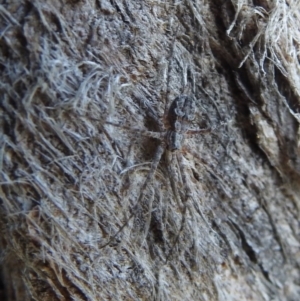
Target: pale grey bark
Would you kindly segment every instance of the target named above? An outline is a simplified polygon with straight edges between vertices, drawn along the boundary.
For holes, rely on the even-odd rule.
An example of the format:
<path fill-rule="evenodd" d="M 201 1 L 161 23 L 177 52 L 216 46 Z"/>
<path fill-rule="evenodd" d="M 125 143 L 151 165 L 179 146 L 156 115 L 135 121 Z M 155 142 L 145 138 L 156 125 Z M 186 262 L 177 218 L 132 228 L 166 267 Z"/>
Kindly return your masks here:
<path fill-rule="evenodd" d="M 299 34 L 296 25 L 299 21 L 297 1 L 206 0 L 162 1 L 114 0 L 54 1 L 5 1 L 0 5 L 1 131 L 0 163 L 1 167 L 0 203 L 2 292 L 8 300 L 298 300 L 300 295 L 299 254 L 299 65 L 298 60 Z M 164 114 L 173 99 L 182 94 L 189 94 L 194 98 L 197 110 L 194 120 L 190 122 L 191 129 L 211 128 L 210 133 L 187 136 L 182 149 L 174 153 L 165 151 L 155 169 L 152 163 L 157 156 L 160 140 L 149 137 L 166 126 Z"/>

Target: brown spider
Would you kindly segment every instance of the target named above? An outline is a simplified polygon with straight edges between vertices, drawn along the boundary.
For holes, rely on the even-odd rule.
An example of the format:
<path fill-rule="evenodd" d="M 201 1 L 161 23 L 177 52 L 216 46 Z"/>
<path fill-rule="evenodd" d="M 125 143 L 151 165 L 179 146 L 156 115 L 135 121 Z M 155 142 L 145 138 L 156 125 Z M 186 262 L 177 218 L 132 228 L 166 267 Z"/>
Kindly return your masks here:
<path fill-rule="evenodd" d="M 181 190 L 179 194 L 177 186 L 174 182 L 174 172 L 172 169 L 171 164 L 168 163 L 168 170 L 171 175 L 170 179 L 173 192 L 176 199 L 180 196 L 184 205 L 182 209 L 182 220 L 180 230 L 171 249 L 168 253 L 167 259 L 168 258 L 177 240 L 184 225 L 185 214 L 186 210 L 186 204 L 192 193 L 184 170 L 184 166 L 182 156 L 177 156 L 177 151 L 181 150 L 182 148 L 185 136 L 191 134 L 210 132 L 210 129 L 204 129 L 192 130 L 187 127 L 194 118 L 195 114 L 195 101 L 191 96 L 181 95 L 174 99 L 169 108 L 165 117 L 167 125 L 167 130 L 161 129 L 161 132 L 142 131 L 128 127 L 120 126 L 130 130 L 141 132 L 142 135 L 160 140 L 160 143 L 155 152 L 150 169 L 146 178 L 140 189 L 140 193 L 129 217 L 126 221 L 102 248 L 110 244 L 111 241 L 115 239 L 128 224 L 131 219 L 136 215 L 139 207 L 143 202 L 146 195 L 147 188 L 151 183 L 159 163 L 165 151 L 170 162 L 171 160 L 170 156 L 176 155 L 182 175 L 182 184 L 186 191 L 184 194 Z M 121 125 L 108 122 L 106 123 L 117 126 Z M 145 238 L 147 234 L 147 230 L 143 237 Z M 189 152 L 195 155 L 190 149 Z"/>
<path fill-rule="evenodd" d="M 109 122 L 106 123 L 129 130 L 147 137 L 154 138 L 160 141 L 154 154 L 149 172 L 140 188 L 140 192 L 129 216 L 126 220 L 101 248 L 108 246 L 124 229 L 129 223 L 131 219 L 135 217 L 134 224 L 134 229 L 137 230 L 143 229 L 143 233 L 140 245 L 142 245 L 148 234 L 148 231 L 153 219 L 152 214 L 155 210 L 152 211 L 152 201 L 148 201 L 147 194 L 147 189 L 150 187 L 163 154 L 166 153 L 167 163 L 167 168 L 174 199 L 181 211 L 182 215 L 180 228 L 175 235 L 172 233 L 172 241 L 167 241 L 167 251 L 164 259 L 166 263 L 179 239 L 180 235 L 183 231 L 185 223 L 187 208 L 189 208 L 189 200 L 193 199 L 191 187 L 188 177 L 185 171 L 183 155 L 178 155 L 183 148 L 184 139 L 187 135 L 210 132 L 215 129 L 189 129 L 189 126 L 195 115 L 195 102 L 193 97 L 184 94 L 176 97 L 169 106 L 168 96 L 170 91 L 169 84 L 172 71 L 172 65 L 171 61 L 175 48 L 176 33 L 175 33 L 172 43 L 168 60 L 166 84 L 166 89 L 162 92 L 165 104 L 164 125 L 155 117 L 154 118 L 159 126 L 159 132 L 155 132 L 133 128 L 126 126 Z M 205 161 L 201 158 L 192 150 L 188 148 L 188 152 L 205 164 L 206 169 L 224 186 L 222 180 Z M 178 163 L 179 168 L 178 172 L 180 178 L 177 182 L 175 168 L 172 159 L 174 156 Z M 196 204 L 197 208 L 195 209 L 201 217 L 207 223 L 206 219 L 199 208 L 199 204 Z M 149 209 L 147 214 L 143 213 L 142 208 L 146 199 L 146 204 Z M 158 225 L 153 225 L 153 229 L 156 228 L 158 232 L 163 232 Z M 139 217 L 144 220 L 147 215 L 146 226 L 143 221 L 139 221 Z M 159 234 L 162 238 L 161 240 L 165 242 L 164 234 Z M 190 210 L 192 216 L 194 210 Z M 189 89 L 186 84 L 185 85 L 186 89 Z M 188 93 L 185 89 L 183 93 Z M 159 188 L 155 193 L 159 193 Z M 173 230 L 168 229 L 168 231 L 173 232 Z M 132 237 L 130 241 L 135 241 Z"/>

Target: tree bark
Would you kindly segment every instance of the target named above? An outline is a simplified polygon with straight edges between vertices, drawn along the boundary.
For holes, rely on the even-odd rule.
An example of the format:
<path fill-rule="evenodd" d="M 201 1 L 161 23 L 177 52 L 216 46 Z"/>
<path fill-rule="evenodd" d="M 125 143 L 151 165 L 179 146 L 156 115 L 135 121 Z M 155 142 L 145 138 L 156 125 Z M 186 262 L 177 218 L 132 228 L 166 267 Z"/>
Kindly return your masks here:
<path fill-rule="evenodd" d="M 2 300 L 281 300 L 298 301 L 300 293 L 299 182 L 300 178 L 299 143 L 299 33 L 297 25 L 299 18 L 297 1 L 237 0 L 132 1 L 128 0 L 49 1 L 4 1 L 0 6 L 1 37 L 0 41 L 1 91 L 1 163 L 0 207 Z M 185 94 L 195 107 L 194 118 L 184 118 L 175 102 L 168 112 L 174 99 Z M 173 141 L 178 149 L 171 151 Z"/>

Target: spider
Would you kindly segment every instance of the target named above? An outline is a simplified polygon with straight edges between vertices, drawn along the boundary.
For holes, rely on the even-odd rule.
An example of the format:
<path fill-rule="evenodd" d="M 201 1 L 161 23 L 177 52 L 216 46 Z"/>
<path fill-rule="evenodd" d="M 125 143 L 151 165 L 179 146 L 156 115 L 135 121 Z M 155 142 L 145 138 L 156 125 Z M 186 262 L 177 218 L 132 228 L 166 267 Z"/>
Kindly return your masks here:
<path fill-rule="evenodd" d="M 182 156 L 178 155 L 183 146 L 184 140 L 187 135 L 210 132 L 212 129 L 208 128 L 202 129 L 189 129 L 189 125 L 195 116 L 195 102 L 192 96 L 184 95 L 180 95 L 173 100 L 165 115 L 166 123 L 166 129 L 162 128 L 161 127 L 160 132 L 140 131 L 142 135 L 153 138 L 158 139 L 160 142 L 154 154 L 150 169 L 140 189 L 140 193 L 129 217 L 114 235 L 110 238 L 108 242 L 100 248 L 103 248 L 111 243 L 124 229 L 132 218 L 138 215 L 139 208 L 146 197 L 147 189 L 151 184 L 163 154 L 166 153 L 168 161 L 168 172 L 171 174 L 170 179 L 173 193 L 178 203 L 181 198 L 183 205 L 181 226 L 176 238 L 169 250 L 167 258 L 168 258 L 179 237 L 184 225 L 187 201 L 192 197 L 192 193 L 185 170 Z M 180 169 L 183 188 L 180 193 L 174 180 L 175 176 L 171 161 L 172 161 L 172 156 L 176 156 Z M 136 131 L 138 130 L 122 126 L 124 128 Z M 119 126 L 121 125 L 108 122 L 108 124 Z M 188 151 L 195 156 L 196 154 L 191 150 Z M 147 234 L 147 229 L 143 236 L 143 240 Z M 151 224 L 149 220 L 147 224 Z"/>
<path fill-rule="evenodd" d="M 176 235 L 171 239 L 171 243 L 167 242 L 168 246 L 165 258 L 165 262 L 167 262 L 184 228 L 186 216 L 189 200 L 193 199 L 193 195 L 185 169 L 183 156 L 178 154 L 183 151 L 184 140 L 188 135 L 208 133 L 216 129 L 214 128 L 196 129 L 190 129 L 189 126 L 195 115 L 196 107 L 194 97 L 186 94 L 186 89 L 169 104 L 168 96 L 170 91 L 169 86 L 172 68 L 171 60 L 173 56 L 176 35 L 174 35 L 170 52 L 166 74 L 166 88 L 163 93 L 165 106 L 164 121 L 163 123 L 154 116 L 155 121 L 159 126 L 159 131 L 155 132 L 133 128 L 105 121 L 108 124 L 126 129 L 134 132 L 138 132 L 144 136 L 157 139 L 159 143 L 154 154 L 149 171 L 143 183 L 140 188 L 139 193 L 128 217 L 119 228 L 100 249 L 109 245 L 112 241 L 116 239 L 129 223 L 132 218 L 135 218 L 133 230 L 143 229 L 143 235 L 139 238 L 141 246 L 147 236 L 150 225 L 153 219 L 152 202 L 148 197 L 147 193 L 152 183 L 162 157 L 165 152 L 167 160 L 167 168 L 173 196 L 182 213 L 181 223 L 180 228 Z M 222 185 L 222 179 L 213 171 L 209 165 L 192 150 L 188 148 L 188 152 L 199 159 L 204 163 L 206 169 L 215 176 Z M 178 163 L 179 180 L 176 180 L 177 176 L 174 166 L 174 158 Z M 147 214 L 142 212 L 145 200 L 149 209 Z M 204 221 L 207 222 L 198 206 L 196 210 Z M 159 193 L 159 188 L 151 194 Z M 145 220 L 148 214 L 148 219 L 143 225 L 143 220 Z M 158 231 L 163 232 L 160 228 Z"/>

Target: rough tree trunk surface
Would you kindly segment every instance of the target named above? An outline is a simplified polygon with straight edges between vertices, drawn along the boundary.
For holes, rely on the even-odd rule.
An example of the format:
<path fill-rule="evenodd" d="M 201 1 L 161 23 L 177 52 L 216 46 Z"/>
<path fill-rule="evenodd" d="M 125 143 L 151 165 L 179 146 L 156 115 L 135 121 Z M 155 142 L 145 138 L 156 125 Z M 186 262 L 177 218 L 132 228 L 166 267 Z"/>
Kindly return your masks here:
<path fill-rule="evenodd" d="M 1 167 L 1 248 L 2 300 L 257 300 L 299 300 L 300 292 L 299 182 L 300 178 L 299 146 L 300 96 L 299 69 L 299 1 L 237 0 L 197 0 L 167 1 L 139 0 L 19 1 L 7 0 L 0 5 L 1 131 L 0 163 Z M 185 134 L 184 145 L 172 153 L 166 149 L 165 133 L 170 127 L 166 121 L 166 110 L 179 95 L 189 95 L 196 107 L 195 117 L 185 125 L 194 130 L 209 128 L 207 133 Z"/>

